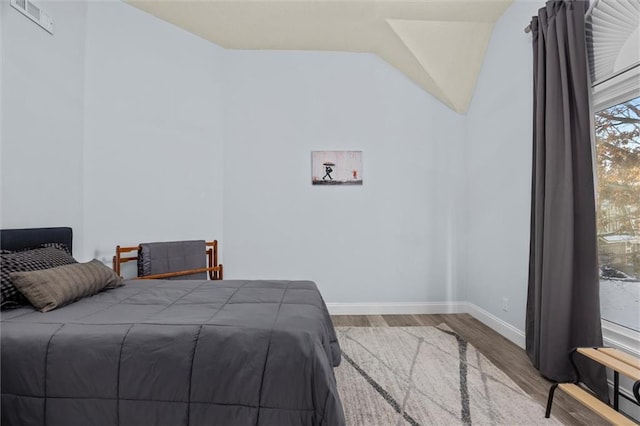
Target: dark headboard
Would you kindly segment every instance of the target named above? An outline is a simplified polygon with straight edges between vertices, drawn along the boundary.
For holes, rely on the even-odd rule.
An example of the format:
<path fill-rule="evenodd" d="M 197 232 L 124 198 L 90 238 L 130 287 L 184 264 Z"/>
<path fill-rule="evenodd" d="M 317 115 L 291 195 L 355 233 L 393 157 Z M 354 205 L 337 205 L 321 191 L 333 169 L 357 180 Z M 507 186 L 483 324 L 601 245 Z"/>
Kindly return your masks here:
<path fill-rule="evenodd" d="M 0 231 L 0 249 L 17 251 L 22 249 L 33 248 L 45 243 L 62 243 L 66 245 L 72 253 L 72 245 L 73 235 L 71 227 L 52 227 L 50 228 L 5 229 Z"/>

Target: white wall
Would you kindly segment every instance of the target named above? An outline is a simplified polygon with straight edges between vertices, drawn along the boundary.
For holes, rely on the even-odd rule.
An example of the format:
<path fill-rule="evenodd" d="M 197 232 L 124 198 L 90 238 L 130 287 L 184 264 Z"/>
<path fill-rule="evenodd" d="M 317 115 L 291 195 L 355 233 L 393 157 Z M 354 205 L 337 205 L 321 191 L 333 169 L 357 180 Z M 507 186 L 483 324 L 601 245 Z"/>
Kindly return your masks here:
<path fill-rule="evenodd" d="M 532 58 L 531 35 L 523 33 L 524 28 L 542 5 L 536 2 L 516 0 L 496 24 L 467 117 L 467 220 L 467 246 L 465 276 L 467 300 L 520 330 L 524 330 L 528 272 L 532 133 Z M 502 311 L 502 297 L 509 298 L 508 312 Z"/>
<path fill-rule="evenodd" d="M 72 160 L 65 166 L 51 153 L 39 160 L 73 175 L 73 207 L 69 207 L 48 187 L 45 195 L 51 198 L 49 210 L 62 209 L 58 225 L 70 224 L 81 239 L 76 255 L 83 260 L 110 257 L 116 244 L 134 244 L 140 241 L 191 238 L 220 238 L 227 277 L 312 279 L 318 282 L 329 302 L 435 302 L 461 300 L 458 253 L 461 243 L 462 186 L 466 183 L 458 165 L 464 156 L 465 117 L 455 114 L 373 54 L 226 51 L 120 2 L 63 3 L 74 13 L 83 13 L 72 40 L 52 38 L 77 53 L 76 66 L 82 73 L 71 80 L 59 75 L 52 79 L 70 84 L 77 95 L 72 128 L 76 131 Z M 360 187 L 313 187 L 310 183 L 310 151 L 330 149 L 364 150 L 364 185 Z M 13 169 L 3 167 L 3 181 L 15 180 L 32 152 L 17 144 L 13 153 L 3 145 L 3 158 L 13 159 Z M 51 216 L 48 210 L 34 210 L 32 222 L 25 219 L 21 209 L 3 207 L 4 215 L 18 226 L 43 226 Z M 3 204 L 11 207 L 11 194 L 24 203 L 23 187 L 3 191 Z M 58 34 L 69 28 L 62 12 L 52 10 Z M 48 105 L 42 115 L 69 114 L 68 108 Z M 41 68 L 25 66 L 40 79 L 46 77 Z M 32 178 L 49 183 L 46 173 L 31 173 Z M 18 103 L 18 96 L 3 96 L 3 103 Z"/>
<path fill-rule="evenodd" d="M 447 226 L 453 198 L 448 196 L 452 183 L 448 181 L 450 152 L 459 149 L 464 135 L 464 118 L 451 111 L 377 57 L 366 54 L 303 52 L 261 52 L 227 51 L 225 63 L 225 140 L 224 233 L 225 276 L 231 278 L 309 279 L 316 281 L 328 302 L 410 302 L 441 301 L 459 297 L 451 271 L 455 235 Z M 363 186 L 327 187 L 311 185 L 311 154 L 312 150 L 363 150 Z"/>
<path fill-rule="evenodd" d="M 141 241 L 198 238 L 222 238 L 223 151 L 220 90 L 220 48 L 119 1 L 79 2 L 47 2 L 41 5 L 55 19 L 55 35 L 50 35 L 10 7 L 8 2 L 1 2 L 2 21 L 2 227 L 72 226 L 74 230 L 74 254 L 83 261 L 96 257 L 110 258 L 116 244 L 135 244 Z"/>
<path fill-rule="evenodd" d="M 264 52 L 226 51 L 118 1 L 82 3 L 47 3 L 56 21 L 57 33 L 53 38 L 3 3 L 2 227 L 70 224 L 81 237 L 79 258 L 110 257 L 116 244 L 131 244 L 152 239 L 219 238 L 228 278 L 302 278 L 316 280 L 328 302 L 432 302 L 468 300 L 522 330 L 526 295 L 530 166 L 530 38 L 521 31 L 539 5 L 518 1 L 497 24 L 468 117 L 454 113 L 374 55 L 321 52 Z M 364 150 L 363 187 L 313 187 L 310 183 L 310 152 L 331 149 Z M 34 91 L 6 83 L 26 76 L 56 83 L 40 87 L 48 103 L 37 103 Z M 24 47 L 70 61 L 48 60 L 44 67 L 20 53 Z M 37 114 L 48 126 L 19 126 L 26 112 Z M 499 310 L 502 296 L 510 297 L 509 313 Z M 26 174 L 26 184 L 16 180 Z"/>
<path fill-rule="evenodd" d="M 5 27 L 5 15 L 7 12 L 6 5 L 0 2 L 0 169 L 2 169 L 3 134 L 3 120 L 4 116 L 3 113 L 3 87 L 4 83 L 3 76 L 3 69 L 2 62 L 4 58 L 4 48 L 3 48 L 5 37 L 4 29 Z M 3 174 L 0 170 L 0 228 L 3 224 L 3 196 L 2 198 L 3 190 Z"/>
<path fill-rule="evenodd" d="M 85 258 L 111 256 L 117 244 L 134 245 L 140 242 L 191 239 L 223 239 L 222 224 L 223 154 L 220 87 L 220 48 L 193 35 L 119 1 L 88 3 L 86 45 L 84 178 Z"/>
<path fill-rule="evenodd" d="M 83 233 L 82 198 L 83 117 L 84 37 L 87 4 L 75 2 L 47 2 L 42 5 L 45 11 L 54 17 L 56 29 L 54 37 L 11 7 L 8 1 L 0 1 L 2 51 L 0 60 L 2 65 L 2 125 L 1 129 L 2 149 L 1 172 L 2 228 L 45 226 L 72 226 L 75 232 L 74 245 L 81 250 Z"/>

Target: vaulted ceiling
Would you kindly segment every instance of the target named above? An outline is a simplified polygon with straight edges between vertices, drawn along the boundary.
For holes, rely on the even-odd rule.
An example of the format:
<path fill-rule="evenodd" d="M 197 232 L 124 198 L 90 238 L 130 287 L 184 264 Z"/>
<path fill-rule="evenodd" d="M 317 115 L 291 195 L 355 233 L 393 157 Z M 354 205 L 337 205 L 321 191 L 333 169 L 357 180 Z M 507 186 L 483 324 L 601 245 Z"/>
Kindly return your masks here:
<path fill-rule="evenodd" d="M 456 111 L 464 113 L 468 108 L 494 24 L 513 0 L 362 0 L 358 1 L 340 0 L 236 0 L 230 1 L 208 0 L 125 0 L 130 4 L 155 16 L 226 48 L 233 49 L 259 49 L 367 52 L 377 54 L 431 94 Z"/>

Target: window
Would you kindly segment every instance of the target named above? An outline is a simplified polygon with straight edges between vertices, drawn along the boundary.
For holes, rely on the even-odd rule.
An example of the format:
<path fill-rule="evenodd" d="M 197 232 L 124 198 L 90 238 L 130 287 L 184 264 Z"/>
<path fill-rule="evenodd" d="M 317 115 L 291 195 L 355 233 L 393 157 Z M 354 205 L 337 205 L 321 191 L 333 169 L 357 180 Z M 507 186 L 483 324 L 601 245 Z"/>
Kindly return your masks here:
<path fill-rule="evenodd" d="M 640 2 L 636 0 L 593 0 L 587 16 L 586 36 L 592 85 L 594 120 L 594 167 L 596 179 L 597 234 L 600 269 L 600 296 L 603 338 L 604 344 L 640 357 L 640 70 Z M 620 401 L 620 410 L 637 418 L 640 414 L 639 408 L 622 397 Z M 630 397 L 633 383 L 623 377 L 620 382 L 622 393 Z M 614 378 L 610 374 L 609 381 L 611 388 Z"/>
<path fill-rule="evenodd" d="M 600 278 L 601 314 L 603 319 L 640 332 L 640 97 L 635 97 L 597 111 L 594 119 L 595 129 L 597 188 L 597 225 Z"/>
<path fill-rule="evenodd" d="M 593 0 L 586 16 L 586 35 L 589 67 L 592 83 L 594 122 L 594 169 L 596 177 L 597 203 L 597 232 L 600 269 L 600 300 L 605 344 L 623 348 L 640 355 L 640 3 L 636 0 Z"/>

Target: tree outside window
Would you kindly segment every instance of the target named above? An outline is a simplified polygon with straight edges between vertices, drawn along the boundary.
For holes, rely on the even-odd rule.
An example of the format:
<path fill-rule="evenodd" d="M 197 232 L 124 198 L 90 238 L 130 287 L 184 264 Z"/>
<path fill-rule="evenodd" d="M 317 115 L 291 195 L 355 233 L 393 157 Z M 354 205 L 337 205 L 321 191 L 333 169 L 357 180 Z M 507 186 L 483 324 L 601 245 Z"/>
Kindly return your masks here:
<path fill-rule="evenodd" d="M 597 206 L 598 249 L 599 253 L 601 292 L 601 309 L 603 319 L 640 331 L 639 311 L 640 301 L 640 96 L 628 101 L 610 107 L 596 113 L 595 120 L 598 201 Z"/>

